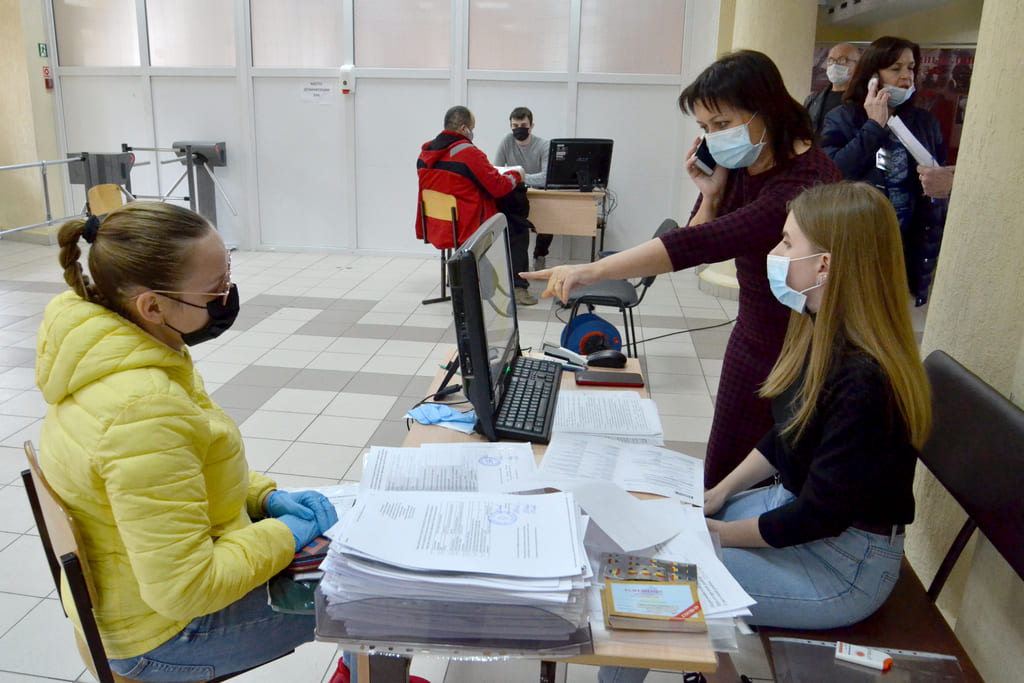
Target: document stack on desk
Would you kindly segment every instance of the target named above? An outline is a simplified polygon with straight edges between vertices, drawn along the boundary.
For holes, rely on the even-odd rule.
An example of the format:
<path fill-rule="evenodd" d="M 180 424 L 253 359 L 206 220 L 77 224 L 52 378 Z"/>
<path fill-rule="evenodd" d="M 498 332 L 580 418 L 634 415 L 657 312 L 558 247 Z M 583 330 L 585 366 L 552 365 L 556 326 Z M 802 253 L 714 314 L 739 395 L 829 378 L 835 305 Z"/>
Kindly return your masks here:
<path fill-rule="evenodd" d="M 555 415 L 553 434 L 583 434 L 608 437 L 624 442 L 660 446 L 664 444 L 664 435 L 656 404 L 650 399 L 641 398 L 635 391 L 593 391 L 579 390 L 560 393 Z"/>
<path fill-rule="evenodd" d="M 591 582 L 592 571 L 583 546 L 584 523 L 572 493 L 518 495 L 467 490 L 485 488 L 518 474 L 517 448 L 495 443 L 490 455 L 476 448 L 458 449 L 446 454 L 435 449 L 374 449 L 363 464 L 365 489 L 349 514 L 327 533 L 332 542 L 324 564 L 317 605 L 329 619 L 318 619 L 318 635 L 335 640 L 371 641 L 379 640 L 411 646 L 452 646 L 517 649 L 573 655 L 589 644 L 585 593 Z M 441 480 L 450 480 L 459 491 L 439 491 Z M 473 466 L 455 464 L 471 453 Z M 418 480 L 433 490 L 412 490 Z M 419 451 L 417 464 L 408 451 Z"/>

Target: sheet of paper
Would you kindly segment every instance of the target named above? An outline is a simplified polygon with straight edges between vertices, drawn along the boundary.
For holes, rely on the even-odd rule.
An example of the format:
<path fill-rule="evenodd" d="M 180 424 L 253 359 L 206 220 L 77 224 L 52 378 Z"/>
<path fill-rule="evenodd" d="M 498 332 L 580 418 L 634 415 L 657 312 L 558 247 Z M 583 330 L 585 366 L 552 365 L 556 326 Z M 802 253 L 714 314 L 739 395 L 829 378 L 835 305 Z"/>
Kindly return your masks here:
<path fill-rule="evenodd" d="M 729 616 L 742 616 L 749 613 L 748 607 L 756 602 L 743 589 L 715 553 L 702 511 L 697 508 L 682 506 L 685 518 L 684 531 L 665 543 L 656 546 L 646 553 L 656 558 L 696 564 L 698 568 L 698 592 L 705 615 L 718 617 Z"/>
<path fill-rule="evenodd" d="M 329 499 L 334 506 L 340 520 L 349 512 L 355 503 L 359 492 L 359 484 L 351 483 L 332 486 L 320 487 L 282 487 L 282 490 L 293 492 L 308 490 L 318 491 Z"/>
<path fill-rule="evenodd" d="M 897 115 L 892 115 L 887 122 L 888 127 L 894 132 L 899 140 L 915 159 L 918 165 L 933 167 L 940 166 L 931 154 L 911 131 L 907 127 Z"/>
<path fill-rule="evenodd" d="M 531 496 L 484 493 L 371 492 L 361 495 L 345 523 L 333 536 L 342 551 L 411 569 L 470 572 L 530 577 L 574 576 L 588 567 L 580 538 L 578 507 L 571 493 L 559 493 Z"/>
<path fill-rule="evenodd" d="M 674 509 L 682 507 L 678 501 L 671 499 L 662 499 L 668 505 L 649 505 L 660 501 L 641 501 L 612 482 L 587 479 L 542 480 L 546 486 L 572 492 L 577 502 L 589 516 L 593 524 L 600 528 L 623 552 L 631 552 L 663 542 L 679 533 L 683 528 L 684 518 L 673 513 Z"/>
<path fill-rule="evenodd" d="M 537 470 L 532 448 L 526 443 L 488 443 L 484 444 L 429 444 L 419 448 L 374 447 L 364 456 L 363 471 L 360 487 L 362 491 L 376 490 L 383 491 L 498 491 L 502 486 L 520 479 L 532 478 Z"/>
<path fill-rule="evenodd" d="M 539 470 L 541 475 L 563 478 L 601 479 L 611 481 L 628 491 L 643 492 L 672 497 L 697 506 L 703 506 L 703 462 L 699 459 L 659 447 L 641 444 L 628 444 L 608 438 L 579 434 L 561 433 L 552 437 Z"/>
<path fill-rule="evenodd" d="M 663 444 L 663 432 L 656 405 L 649 399 L 643 399 L 634 391 L 596 391 L 580 390 L 559 393 L 552 433 L 580 433 L 610 436 L 622 439 L 659 445 Z"/>

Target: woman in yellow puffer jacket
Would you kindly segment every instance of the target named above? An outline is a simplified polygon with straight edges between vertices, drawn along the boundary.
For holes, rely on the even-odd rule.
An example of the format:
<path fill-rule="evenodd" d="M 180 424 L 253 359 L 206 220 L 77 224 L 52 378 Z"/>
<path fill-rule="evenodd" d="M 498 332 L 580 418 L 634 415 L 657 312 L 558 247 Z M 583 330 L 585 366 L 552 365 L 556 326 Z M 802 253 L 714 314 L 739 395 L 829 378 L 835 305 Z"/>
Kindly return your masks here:
<path fill-rule="evenodd" d="M 42 430 L 39 454 L 44 475 L 82 528 L 85 554 L 96 586 L 95 615 L 112 668 L 121 675 L 140 681 L 196 681 L 219 676 L 267 662 L 314 638 L 314 617 L 274 613 L 267 604 L 265 582 L 288 565 L 295 552 L 337 520 L 332 504 L 317 492 L 276 492 L 273 480 L 248 470 L 238 426 L 209 397 L 186 347 L 220 335 L 238 315 L 238 291 L 230 281 L 230 257 L 219 235 L 205 219 L 186 209 L 154 202 L 132 202 L 100 218 L 75 219 L 62 226 L 59 236 L 64 277 L 73 290 L 56 296 L 47 307 L 38 338 L 36 380 L 49 406 Z M 89 279 L 79 263 L 81 238 L 90 244 Z M 64 590 L 64 607 L 73 606 Z"/>

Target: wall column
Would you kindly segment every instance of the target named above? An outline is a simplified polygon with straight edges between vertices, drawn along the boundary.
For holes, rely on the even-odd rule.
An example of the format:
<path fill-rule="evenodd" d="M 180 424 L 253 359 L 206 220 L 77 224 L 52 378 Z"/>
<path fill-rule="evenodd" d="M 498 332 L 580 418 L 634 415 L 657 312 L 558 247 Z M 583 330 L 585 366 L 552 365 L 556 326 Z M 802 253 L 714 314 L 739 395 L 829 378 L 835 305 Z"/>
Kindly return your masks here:
<path fill-rule="evenodd" d="M 791 95 L 800 102 L 808 94 L 811 80 L 811 68 L 817 17 L 817 3 L 809 0 L 773 0 L 769 3 L 762 0 L 732 0 L 721 5 L 723 13 L 728 12 L 732 4 L 735 8 L 734 18 L 723 16 L 720 26 L 732 24 L 732 46 L 719 45 L 718 54 L 737 49 L 752 49 L 765 53 L 776 63 Z M 700 272 L 699 288 L 707 293 L 726 298 L 737 299 L 738 287 L 734 262 L 730 260 L 709 266 Z"/>
<path fill-rule="evenodd" d="M 1020 113 L 1024 108 L 1024 92 L 1020 87 L 1024 69 L 1019 48 L 1024 16 L 1022 4 L 1009 0 L 991 0 L 983 5 L 967 113 L 941 253 L 922 344 L 922 353 L 942 349 L 1021 406 L 1024 389 L 1024 287 L 1020 256 L 1024 251 L 1024 228 L 1019 197 L 1024 178 L 1020 159 L 1024 151 Z M 957 614 L 958 595 L 951 596 L 958 635 L 985 680 L 1014 680 L 1024 668 L 1024 626 L 1019 619 L 1024 601 L 1024 584 L 988 542 L 981 537 L 972 556 L 965 554 L 960 563 L 966 567 L 966 585 Z M 932 575 L 964 514 L 924 468 L 918 468 L 915 488 L 918 510 L 908 541 L 908 557 L 926 584 Z"/>

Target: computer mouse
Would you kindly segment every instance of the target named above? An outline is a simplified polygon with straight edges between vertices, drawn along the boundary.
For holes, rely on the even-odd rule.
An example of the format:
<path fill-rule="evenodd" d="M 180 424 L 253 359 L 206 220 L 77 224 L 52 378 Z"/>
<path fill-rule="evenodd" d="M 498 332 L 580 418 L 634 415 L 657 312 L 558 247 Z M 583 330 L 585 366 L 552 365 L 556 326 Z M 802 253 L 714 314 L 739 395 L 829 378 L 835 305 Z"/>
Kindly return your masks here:
<path fill-rule="evenodd" d="M 623 368 L 626 363 L 627 357 L 620 351 L 612 349 L 603 349 L 587 355 L 587 366 L 602 367 Z"/>

